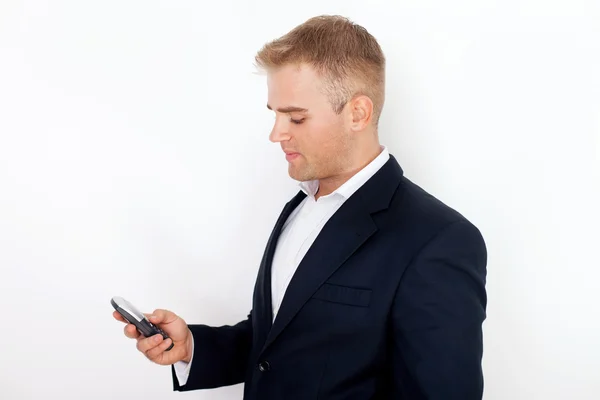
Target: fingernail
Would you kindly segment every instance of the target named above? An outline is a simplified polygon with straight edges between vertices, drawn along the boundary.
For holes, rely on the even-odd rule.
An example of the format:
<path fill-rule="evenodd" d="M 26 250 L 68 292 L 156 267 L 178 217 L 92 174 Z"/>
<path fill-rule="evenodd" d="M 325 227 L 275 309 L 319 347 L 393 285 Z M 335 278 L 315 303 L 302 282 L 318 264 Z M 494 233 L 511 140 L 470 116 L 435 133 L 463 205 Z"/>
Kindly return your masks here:
<path fill-rule="evenodd" d="M 158 335 L 154 337 L 154 341 L 157 342 L 159 342 L 160 341 L 162 337 L 159 335 Z"/>

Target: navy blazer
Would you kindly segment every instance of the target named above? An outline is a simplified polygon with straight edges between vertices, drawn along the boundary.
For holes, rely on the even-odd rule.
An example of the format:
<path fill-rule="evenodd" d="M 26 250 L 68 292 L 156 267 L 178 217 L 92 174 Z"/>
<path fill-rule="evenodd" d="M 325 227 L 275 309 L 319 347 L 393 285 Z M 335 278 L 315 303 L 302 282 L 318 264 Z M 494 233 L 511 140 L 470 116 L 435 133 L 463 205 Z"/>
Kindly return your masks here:
<path fill-rule="evenodd" d="M 187 385 L 179 386 L 172 368 L 174 390 L 185 391 L 244 383 L 244 400 L 381 399 L 473 400 L 482 398 L 483 387 L 482 358 L 482 325 L 486 315 L 486 246 L 479 230 L 463 216 L 406 178 L 395 158 L 391 156 L 388 162 L 341 206 L 326 224 L 300 264 L 289 285 L 276 319 L 272 324 L 270 276 L 275 245 L 284 222 L 306 195 L 301 191 L 285 206 L 268 241 L 255 284 L 252 309 L 247 319 L 232 326 L 189 325 L 195 341 L 195 351 Z"/>

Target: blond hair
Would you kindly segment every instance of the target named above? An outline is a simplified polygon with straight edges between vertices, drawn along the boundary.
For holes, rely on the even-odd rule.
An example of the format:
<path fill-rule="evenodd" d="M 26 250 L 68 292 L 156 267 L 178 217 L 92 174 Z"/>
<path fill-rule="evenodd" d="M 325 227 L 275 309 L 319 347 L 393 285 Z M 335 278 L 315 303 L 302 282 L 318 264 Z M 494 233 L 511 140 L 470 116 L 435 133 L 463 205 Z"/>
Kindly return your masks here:
<path fill-rule="evenodd" d="M 265 69 L 275 68 L 291 64 L 307 64 L 314 68 L 324 79 L 324 89 L 335 112 L 340 113 L 351 98 L 357 95 L 367 95 L 373 103 L 373 122 L 376 127 L 383 107 L 385 94 L 385 57 L 377 41 L 366 29 L 344 17 L 323 15 L 311 18 L 281 37 L 264 45 L 255 58 L 257 67 Z"/>

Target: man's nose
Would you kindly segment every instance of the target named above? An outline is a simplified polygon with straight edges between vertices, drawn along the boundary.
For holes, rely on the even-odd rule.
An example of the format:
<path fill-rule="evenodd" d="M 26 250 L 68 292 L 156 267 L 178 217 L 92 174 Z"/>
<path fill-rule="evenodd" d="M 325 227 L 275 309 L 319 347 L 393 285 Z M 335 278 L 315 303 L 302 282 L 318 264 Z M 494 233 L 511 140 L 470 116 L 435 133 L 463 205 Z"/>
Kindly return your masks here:
<path fill-rule="evenodd" d="M 290 136 L 288 130 L 288 126 L 283 119 L 278 118 L 275 123 L 271 132 L 269 136 L 269 140 L 275 143 L 289 140 Z"/>

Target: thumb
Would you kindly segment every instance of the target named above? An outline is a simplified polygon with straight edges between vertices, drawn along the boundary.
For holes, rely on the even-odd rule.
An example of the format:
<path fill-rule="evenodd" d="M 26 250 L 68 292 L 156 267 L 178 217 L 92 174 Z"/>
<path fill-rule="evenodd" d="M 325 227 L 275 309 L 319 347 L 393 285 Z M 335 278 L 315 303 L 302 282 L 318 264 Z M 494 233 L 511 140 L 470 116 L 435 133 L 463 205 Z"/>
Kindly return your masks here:
<path fill-rule="evenodd" d="M 152 314 L 147 315 L 148 319 L 154 324 L 168 324 L 175 321 L 177 319 L 177 315 L 167 310 L 160 309 L 156 309 Z"/>

